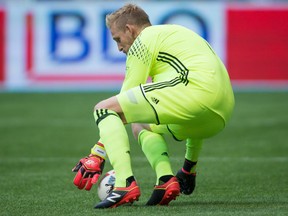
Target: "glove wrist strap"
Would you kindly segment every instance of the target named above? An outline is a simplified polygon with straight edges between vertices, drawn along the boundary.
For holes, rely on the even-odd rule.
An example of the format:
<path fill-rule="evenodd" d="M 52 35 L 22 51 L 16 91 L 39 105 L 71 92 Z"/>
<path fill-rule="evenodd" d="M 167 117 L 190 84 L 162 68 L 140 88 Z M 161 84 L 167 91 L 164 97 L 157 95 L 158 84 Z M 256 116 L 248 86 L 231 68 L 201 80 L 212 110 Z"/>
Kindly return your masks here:
<path fill-rule="evenodd" d="M 106 153 L 104 146 L 102 143 L 98 142 L 99 143 L 95 144 L 91 150 L 91 154 L 95 156 L 97 156 L 105 160 L 107 156 Z"/>

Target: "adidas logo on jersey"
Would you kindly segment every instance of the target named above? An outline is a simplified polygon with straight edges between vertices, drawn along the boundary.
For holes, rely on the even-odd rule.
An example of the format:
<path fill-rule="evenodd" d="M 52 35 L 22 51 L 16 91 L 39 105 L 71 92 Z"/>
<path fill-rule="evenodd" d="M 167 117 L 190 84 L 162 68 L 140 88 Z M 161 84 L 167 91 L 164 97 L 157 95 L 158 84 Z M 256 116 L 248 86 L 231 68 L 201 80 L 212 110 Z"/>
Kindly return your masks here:
<path fill-rule="evenodd" d="M 158 104 L 159 102 L 159 100 L 157 98 L 153 97 L 151 97 L 152 102 L 155 102 L 153 103 Z"/>

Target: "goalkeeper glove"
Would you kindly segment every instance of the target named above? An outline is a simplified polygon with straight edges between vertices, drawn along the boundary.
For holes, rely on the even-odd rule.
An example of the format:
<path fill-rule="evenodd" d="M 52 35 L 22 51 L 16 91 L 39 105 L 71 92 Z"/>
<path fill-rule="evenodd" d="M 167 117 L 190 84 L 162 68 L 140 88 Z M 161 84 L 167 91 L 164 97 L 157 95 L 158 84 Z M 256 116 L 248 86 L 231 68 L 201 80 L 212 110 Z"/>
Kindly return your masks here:
<path fill-rule="evenodd" d="M 88 191 L 92 188 L 93 184 L 96 184 L 99 178 L 102 173 L 105 163 L 105 159 L 106 153 L 103 144 L 102 144 L 98 142 L 91 150 L 92 154 L 91 154 L 87 157 L 80 159 L 80 160 L 72 170 L 73 172 L 77 172 L 73 182 L 79 189 L 83 189 L 84 188 Z"/>

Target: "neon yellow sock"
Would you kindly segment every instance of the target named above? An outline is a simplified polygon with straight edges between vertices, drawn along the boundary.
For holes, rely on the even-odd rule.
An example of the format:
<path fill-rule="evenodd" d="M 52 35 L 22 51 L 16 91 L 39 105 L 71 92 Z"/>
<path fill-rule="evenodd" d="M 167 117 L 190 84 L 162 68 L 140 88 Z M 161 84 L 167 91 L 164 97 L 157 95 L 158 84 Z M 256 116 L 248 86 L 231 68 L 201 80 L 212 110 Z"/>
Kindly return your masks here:
<path fill-rule="evenodd" d="M 151 166 L 156 173 L 157 179 L 156 185 L 160 183 L 158 181 L 161 176 L 168 175 L 173 175 L 170 162 L 169 160 L 168 151 L 167 145 L 163 137 L 159 134 L 154 133 L 147 130 L 142 130 L 139 134 L 138 139 L 143 151 Z"/>
<path fill-rule="evenodd" d="M 199 157 L 200 152 L 201 152 L 203 140 L 201 139 L 187 139 L 186 144 L 186 151 L 185 158 L 193 162 L 197 162 Z M 190 171 L 191 173 L 195 173 L 196 171 L 196 165 L 194 165 Z"/>
<path fill-rule="evenodd" d="M 110 110 L 107 110 L 106 114 L 98 114 L 97 109 L 94 113 L 95 120 L 98 122 L 98 126 L 101 139 L 111 164 L 116 174 L 115 187 L 126 187 L 126 179 L 133 175 L 131 165 L 130 152 L 129 139 L 124 125 L 118 115 L 114 112 Z M 100 111 L 102 113 L 106 113 L 104 112 Z"/>

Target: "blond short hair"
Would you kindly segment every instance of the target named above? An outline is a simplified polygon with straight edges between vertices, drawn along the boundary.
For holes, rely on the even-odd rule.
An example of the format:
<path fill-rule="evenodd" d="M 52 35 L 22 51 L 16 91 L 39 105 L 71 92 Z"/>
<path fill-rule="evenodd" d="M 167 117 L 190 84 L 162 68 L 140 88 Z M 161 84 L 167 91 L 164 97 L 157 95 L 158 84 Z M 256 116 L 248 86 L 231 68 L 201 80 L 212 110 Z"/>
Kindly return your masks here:
<path fill-rule="evenodd" d="M 134 4 L 126 4 L 126 5 L 122 7 L 114 12 L 106 16 L 106 24 L 108 28 L 112 28 L 111 27 L 114 23 L 120 31 L 121 30 L 125 29 L 126 24 L 131 24 L 135 25 L 139 27 L 150 26 L 151 24 L 149 18 L 149 17 L 145 11 L 141 8 Z"/>

